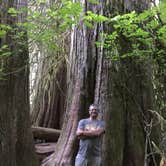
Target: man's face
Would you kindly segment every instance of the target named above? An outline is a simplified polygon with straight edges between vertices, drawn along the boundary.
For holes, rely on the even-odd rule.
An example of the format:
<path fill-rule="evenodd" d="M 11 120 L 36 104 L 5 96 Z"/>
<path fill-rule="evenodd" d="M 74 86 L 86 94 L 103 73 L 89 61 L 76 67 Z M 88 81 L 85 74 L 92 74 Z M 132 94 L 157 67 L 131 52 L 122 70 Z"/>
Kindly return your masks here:
<path fill-rule="evenodd" d="M 98 111 L 95 109 L 93 109 L 89 111 L 90 116 L 92 119 L 96 119 L 98 116 Z"/>

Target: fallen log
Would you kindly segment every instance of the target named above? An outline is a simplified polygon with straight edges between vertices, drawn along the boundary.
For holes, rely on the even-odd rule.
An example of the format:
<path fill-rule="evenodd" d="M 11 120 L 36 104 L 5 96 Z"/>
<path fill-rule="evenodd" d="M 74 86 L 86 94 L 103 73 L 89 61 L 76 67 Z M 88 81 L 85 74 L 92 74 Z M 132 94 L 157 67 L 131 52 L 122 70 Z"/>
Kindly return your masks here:
<path fill-rule="evenodd" d="M 49 141 L 53 142 L 57 142 L 58 139 L 60 135 L 61 131 L 61 130 L 54 129 L 50 128 L 38 127 L 33 126 L 31 127 L 34 139 L 43 140 L 46 142 L 51 142 Z"/>
<path fill-rule="evenodd" d="M 36 153 L 41 154 L 45 154 L 54 152 L 56 143 L 53 143 L 50 142 L 46 143 L 41 143 L 35 144 L 35 149 Z"/>
<path fill-rule="evenodd" d="M 39 143 L 35 144 L 35 151 L 39 160 L 40 164 L 42 161 L 42 160 L 52 154 L 55 150 L 56 143 L 46 142 L 48 143 Z"/>

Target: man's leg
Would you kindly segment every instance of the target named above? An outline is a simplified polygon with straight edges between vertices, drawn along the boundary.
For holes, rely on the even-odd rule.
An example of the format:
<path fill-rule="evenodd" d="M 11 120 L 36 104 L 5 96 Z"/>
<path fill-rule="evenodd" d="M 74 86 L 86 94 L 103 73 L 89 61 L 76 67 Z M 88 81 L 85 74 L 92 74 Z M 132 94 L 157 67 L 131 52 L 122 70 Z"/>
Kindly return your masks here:
<path fill-rule="evenodd" d="M 88 160 L 88 166 L 101 166 L 101 157 L 90 157 Z"/>
<path fill-rule="evenodd" d="M 77 155 L 75 161 L 75 166 L 87 166 L 87 159 L 81 156 L 82 155 Z"/>

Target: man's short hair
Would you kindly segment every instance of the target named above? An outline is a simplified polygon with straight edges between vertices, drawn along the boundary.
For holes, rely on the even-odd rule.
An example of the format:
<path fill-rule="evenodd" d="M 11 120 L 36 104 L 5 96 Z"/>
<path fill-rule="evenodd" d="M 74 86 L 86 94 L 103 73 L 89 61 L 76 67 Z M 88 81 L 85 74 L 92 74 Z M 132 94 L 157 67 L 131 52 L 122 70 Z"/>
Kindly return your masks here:
<path fill-rule="evenodd" d="M 89 111 L 93 110 L 94 109 L 99 112 L 98 106 L 94 104 L 91 104 L 89 107 Z"/>

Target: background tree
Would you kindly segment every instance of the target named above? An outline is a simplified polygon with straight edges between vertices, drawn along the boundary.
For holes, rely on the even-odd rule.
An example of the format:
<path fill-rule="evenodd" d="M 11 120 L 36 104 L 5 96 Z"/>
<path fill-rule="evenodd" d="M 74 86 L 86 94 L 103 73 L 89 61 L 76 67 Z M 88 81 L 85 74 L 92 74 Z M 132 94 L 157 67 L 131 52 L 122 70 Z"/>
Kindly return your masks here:
<path fill-rule="evenodd" d="M 132 162 L 139 165 L 148 165 L 157 164 L 154 154 L 155 153 L 151 143 L 152 140 L 159 143 L 159 134 L 161 138 L 161 133 L 155 131 L 155 128 L 151 134 L 150 121 L 147 109 L 154 109 L 158 111 L 163 110 L 156 107 L 158 107 L 155 103 L 155 98 L 158 98 L 156 92 L 155 93 L 156 86 L 154 82 L 154 72 L 156 72 L 156 65 L 159 66 L 156 62 L 161 62 L 165 63 L 165 61 L 162 57 L 166 55 L 161 53 L 163 48 L 165 51 L 165 47 L 160 45 L 161 40 L 159 40 L 155 32 L 160 31 L 161 23 L 159 18 L 155 20 L 154 16 L 158 15 L 152 9 L 141 14 L 137 17 L 137 21 L 143 18 L 142 22 L 132 24 L 128 23 L 133 19 L 128 14 L 122 16 L 122 20 L 117 17 L 113 19 L 115 19 L 117 23 L 112 26 L 114 30 L 109 37 L 108 42 L 106 39 L 106 44 L 109 43 L 112 52 L 109 54 L 114 57 L 111 59 L 116 59 L 115 63 L 112 63 L 112 67 L 110 71 L 112 70 L 110 81 L 112 86 L 111 96 L 110 100 L 112 100 L 112 108 L 110 104 L 111 111 L 115 111 L 115 114 L 108 112 L 113 121 L 109 120 L 107 124 L 114 127 L 109 131 L 115 132 L 114 134 L 110 132 L 113 136 L 124 132 L 119 132 L 118 130 L 122 131 L 125 130 L 124 135 L 119 136 L 119 138 L 123 137 L 124 138 L 131 141 L 122 141 L 123 139 L 119 140 L 112 138 L 106 137 L 106 139 L 109 138 L 105 144 L 109 147 L 113 145 L 112 149 L 119 145 L 121 141 L 121 146 L 125 146 L 121 150 L 119 162 L 122 164 L 132 165 Z M 112 118 L 118 115 L 125 120 L 117 120 L 122 122 L 122 128 L 114 124 L 116 119 Z M 113 160 L 117 154 L 117 150 L 115 154 L 110 160 L 110 164 L 115 164 L 111 162 L 114 161 L 116 166 L 121 164 L 116 162 L 118 161 Z M 134 159 L 136 160 L 129 159 L 131 153 L 133 158 L 137 158 L 141 157 L 138 153 L 143 154 L 143 151 L 146 151 L 140 160 Z M 121 111 L 122 114 L 116 114 L 119 109 L 125 110 L 127 107 L 126 111 Z M 108 148 L 107 154 L 115 153 Z M 123 152 L 126 146 L 128 146 L 127 151 Z M 163 93 L 165 93 L 164 86 L 163 86 Z M 138 144 L 140 144 L 139 148 L 136 148 Z M 134 155 L 136 150 L 136 157 L 133 156 Z M 126 27 L 124 31 L 123 32 L 123 27 Z M 111 42 L 116 38 L 115 42 Z M 119 100 L 121 104 L 117 104 Z M 136 127 L 138 129 L 131 130 Z M 133 136 L 134 140 L 130 140 Z M 154 25 L 154 21 L 156 22 L 155 27 Z M 118 32 L 114 29 L 119 29 Z M 113 105 L 117 106 L 114 109 Z M 142 146 L 144 142 L 146 145 Z M 137 29 L 137 25 L 140 27 Z M 155 34 L 156 38 L 153 38 Z M 115 98 L 111 97 L 115 95 Z M 109 117 L 108 113 L 106 117 Z M 144 156 L 144 162 L 142 161 Z M 126 126 L 130 126 L 128 127 L 125 129 Z M 163 71 L 165 69 L 162 67 Z M 138 90 L 141 91 L 137 93 Z M 111 156 L 106 156 L 109 158 Z M 162 80 L 164 77 L 161 77 Z M 110 146 L 107 145 L 110 143 Z M 112 99 L 116 99 L 115 101 Z"/>
<path fill-rule="evenodd" d="M 38 24 L 37 29 L 35 26 L 34 29 L 30 28 L 31 32 L 31 40 L 34 40 L 32 46 L 33 44 L 37 45 L 40 55 L 39 59 L 37 63 L 38 69 L 37 71 L 34 91 L 34 96 L 32 104 L 32 112 L 31 117 L 33 125 L 48 127 L 52 128 L 61 129 L 62 127 L 63 115 L 65 111 L 66 103 L 66 99 L 67 75 L 66 67 L 69 62 L 67 55 L 67 52 L 69 52 L 70 36 L 69 30 L 72 24 L 76 22 L 79 16 L 81 9 L 80 3 L 73 3 L 70 1 L 47 1 L 44 3 L 37 3 L 36 1 L 35 7 L 36 5 L 35 12 L 32 7 L 32 14 L 36 17 L 30 16 L 31 24 Z M 43 27 L 43 22 L 47 25 Z M 42 21 L 38 23 L 39 18 Z M 37 39 L 35 33 L 37 33 Z"/>
<path fill-rule="evenodd" d="M 0 87 L 1 91 L 0 96 L 0 161 L 2 166 L 37 166 L 38 164 L 35 155 L 33 145 L 32 135 L 30 127 L 29 104 L 29 83 L 28 77 L 29 73 L 28 60 L 28 54 L 27 33 L 24 29 L 20 29 L 17 25 L 18 22 L 24 22 L 26 18 L 26 13 L 17 13 L 15 9 L 25 8 L 26 10 L 27 4 L 27 0 L 17 1 L 2 1 L 0 3 L 0 22 L 1 30 L 0 28 L 1 36 L 0 43 L 1 49 L 0 68 L 3 73 L 1 76 Z"/>

